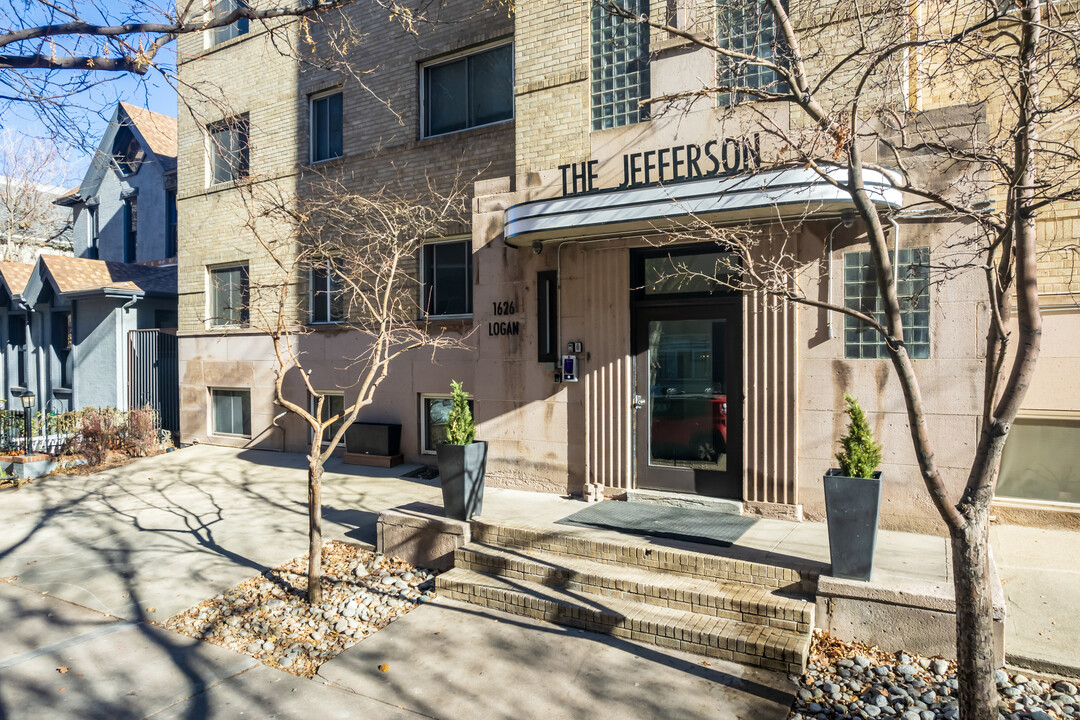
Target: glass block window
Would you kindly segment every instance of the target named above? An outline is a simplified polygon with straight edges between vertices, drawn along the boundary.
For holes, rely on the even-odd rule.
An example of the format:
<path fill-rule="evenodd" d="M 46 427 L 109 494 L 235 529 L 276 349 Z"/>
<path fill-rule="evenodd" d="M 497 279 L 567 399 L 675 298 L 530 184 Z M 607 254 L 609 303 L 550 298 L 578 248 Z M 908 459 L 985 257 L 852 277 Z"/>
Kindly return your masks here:
<path fill-rule="evenodd" d="M 778 55 L 775 20 L 766 0 L 718 0 L 717 43 L 719 47 L 763 59 L 770 60 Z M 718 87 L 751 88 L 779 92 L 785 87 L 772 69 L 728 57 L 718 52 Z M 740 92 L 719 93 L 718 100 L 721 106 L 754 99 L 754 95 Z"/>
<path fill-rule="evenodd" d="M 904 329 L 904 340 L 911 358 L 924 359 L 930 356 L 929 253 L 929 248 L 900 249 L 899 262 L 898 294 Z M 881 300 L 878 294 L 871 254 L 867 251 L 844 254 L 844 306 L 873 316 L 884 325 L 885 319 Z M 845 358 L 888 358 L 886 344 L 877 331 L 854 318 L 845 315 Z"/>
<path fill-rule="evenodd" d="M 647 110 L 639 103 L 650 96 L 649 63 L 649 25 L 613 15 L 606 10 L 602 3 L 593 3 L 591 19 L 591 88 L 593 131 L 637 123 L 647 116 Z M 649 0 L 611 0 L 636 16 L 647 15 L 649 11 Z"/>

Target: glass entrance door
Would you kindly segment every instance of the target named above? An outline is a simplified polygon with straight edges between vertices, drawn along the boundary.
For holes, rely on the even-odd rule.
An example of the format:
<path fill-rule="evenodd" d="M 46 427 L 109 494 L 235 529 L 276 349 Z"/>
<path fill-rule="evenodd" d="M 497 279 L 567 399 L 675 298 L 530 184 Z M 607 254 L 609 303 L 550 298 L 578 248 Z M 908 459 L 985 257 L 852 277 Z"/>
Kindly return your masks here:
<path fill-rule="evenodd" d="M 636 366 L 635 391 L 636 477 L 637 487 L 695 493 L 713 496 L 741 498 L 741 368 L 739 304 L 731 300 L 695 306 L 682 305 L 639 308 L 635 313 L 635 344 Z"/>

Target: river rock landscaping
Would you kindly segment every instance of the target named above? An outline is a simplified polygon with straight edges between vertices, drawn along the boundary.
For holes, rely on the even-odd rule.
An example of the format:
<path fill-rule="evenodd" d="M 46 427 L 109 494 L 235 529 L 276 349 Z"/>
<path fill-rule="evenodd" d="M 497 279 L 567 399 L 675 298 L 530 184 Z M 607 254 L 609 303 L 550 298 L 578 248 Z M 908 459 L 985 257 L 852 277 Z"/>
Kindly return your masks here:
<path fill-rule="evenodd" d="M 841 718 L 920 720 L 954 720 L 959 717 L 955 663 L 941 658 L 927 658 L 905 653 L 889 654 L 863 645 L 842 643 L 819 631 L 815 632 L 808 671 L 798 679 L 799 687 L 789 720 L 831 720 Z M 997 682 L 1002 701 L 999 716 L 1005 720 L 1067 720 L 1080 717 L 1080 696 L 1076 685 L 1067 681 L 1046 682 L 998 669 Z"/>
<path fill-rule="evenodd" d="M 165 628 L 254 657 L 265 664 L 304 677 L 312 677 L 320 665 L 434 596 L 432 572 L 336 540 L 323 547 L 323 604 L 312 607 L 307 604 L 307 555 L 243 582 L 228 591 L 176 615 L 161 624 Z"/>

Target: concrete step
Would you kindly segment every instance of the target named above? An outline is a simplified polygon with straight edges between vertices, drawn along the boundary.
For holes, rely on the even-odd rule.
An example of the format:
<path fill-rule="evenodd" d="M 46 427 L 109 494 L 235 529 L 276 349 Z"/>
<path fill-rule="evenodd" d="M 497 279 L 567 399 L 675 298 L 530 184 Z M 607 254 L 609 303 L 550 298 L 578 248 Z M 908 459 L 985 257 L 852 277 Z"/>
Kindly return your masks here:
<path fill-rule="evenodd" d="M 569 528 L 562 531 L 497 524 L 481 520 L 472 522 L 472 541 L 487 545 L 526 551 L 538 551 L 581 558 L 593 561 L 712 581 L 751 584 L 772 590 L 779 590 L 795 594 L 813 594 L 817 577 L 811 569 L 800 567 L 782 567 L 709 553 L 657 545 L 651 539 L 621 536 L 616 540 L 601 539 L 578 533 Z"/>
<path fill-rule="evenodd" d="M 451 598 L 502 611 L 627 639 L 779 671 L 800 674 L 804 672 L 809 651 L 810 632 L 802 633 L 617 598 L 573 591 L 524 580 L 489 575 L 458 567 L 438 576 L 436 582 L 438 590 Z"/>
<path fill-rule="evenodd" d="M 637 567 L 606 564 L 576 556 L 529 550 L 508 549 L 477 543 L 469 543 L 457 549 L 454 562 L 455 567 L 517 580 L 524 580 L 548 586 L 703 614 L 753 624 L 806 633 L 813 629 L 815 604 L 803 599 L 784 596 L 762 586 L 673 575 Z"/>
<path fill-rule="evenodd" d="M 660 506 L 703 510 L 733 515 L 743 515 L 743 505 L 741 501 L 722 498 L 716 498 L 697 494 L 650 490 L 646 489 L 629 489 L 626 494 L 626 501 Z"/>

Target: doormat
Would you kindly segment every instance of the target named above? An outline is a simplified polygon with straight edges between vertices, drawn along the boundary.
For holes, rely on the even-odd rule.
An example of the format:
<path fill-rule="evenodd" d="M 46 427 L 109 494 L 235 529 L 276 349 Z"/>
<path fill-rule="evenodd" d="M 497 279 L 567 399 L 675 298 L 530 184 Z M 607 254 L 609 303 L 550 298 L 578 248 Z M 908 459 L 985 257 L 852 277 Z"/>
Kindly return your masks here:
<path fill-rule="evenodd" d="M 422 466 L 406 473 L 401 476 L 403 478 L 430 480 L 437 478 L 439 476 L 438 469 L 434 467 Z"/>
<path fill-rule="evenodd" d="M 563 525 L 610 530 L 649 537 L 700 543 L 729 547 L 736 541 L 755 523 L 754 519 L 732 514 L 705 510 L 653 505 L 642 503 L 618 501 L 602 501 L 555 522 Z"/>

